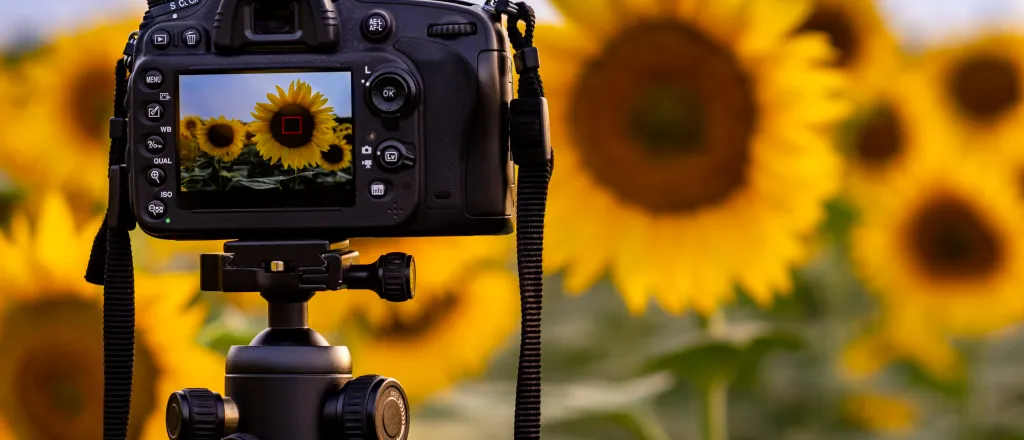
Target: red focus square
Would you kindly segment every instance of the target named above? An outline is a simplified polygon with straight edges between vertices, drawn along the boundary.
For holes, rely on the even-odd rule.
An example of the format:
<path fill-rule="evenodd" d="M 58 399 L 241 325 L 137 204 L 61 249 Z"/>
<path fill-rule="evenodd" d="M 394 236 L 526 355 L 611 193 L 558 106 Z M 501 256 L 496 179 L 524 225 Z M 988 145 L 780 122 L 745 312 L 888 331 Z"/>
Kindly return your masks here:
<path fill-rule="evenodd" d="M 302 126 L 302 116 L 285 116 L 281 118 L 282 129 L 281 132 L 285 135 L 299 135 L 303 133 Z"/>

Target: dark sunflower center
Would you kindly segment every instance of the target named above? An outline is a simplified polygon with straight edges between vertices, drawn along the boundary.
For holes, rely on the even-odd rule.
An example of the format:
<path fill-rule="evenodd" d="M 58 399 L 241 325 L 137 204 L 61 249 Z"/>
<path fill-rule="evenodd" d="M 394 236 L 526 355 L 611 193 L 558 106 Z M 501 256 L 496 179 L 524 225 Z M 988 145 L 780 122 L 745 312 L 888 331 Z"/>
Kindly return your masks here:
<path fill-rule="evenodd" d="M 270 123 L 270 132 L 274 139 L 283 146 L 289 148 L 300 148 L 309 144 L 313 137 L 315 119 L 310 110 L 299 104 L 288 104 L 279 109 L 272 117 Z"/>
<path fill-rule="evenodd" d="M 990 274 L 998 269 L 1003 259 L 1003 249 L 994 230 L 966 201 L 947 196 L 934 200 L 915 213 L 910 223 L 911 229 L 907 235 L 911 250 L 919 264 L 930 276 L 941 279 L 960 279 L 978 277 Z"/>
<path fill-rule="evenodd" d="M 74 299 L 52 299 L 14 307 L 4 314 L 0 334 L 0 390 L 0 415 L 29 438 L 65 440 L 101 437 L 103 380 L 102 349 L 102 313 L 98 304 Z M 150 354 L 144 346 L 137 346 L 129 439 L 139 439 L 143 422 L 154 407 L 157 372 Z"/>
<path fill-rule="evenodd" d="M 870 167 L 877 167 L 886 165 L 895 158 L 903 151 L 905 140 L 901 122 L 897 114 L 891 106 L 885 105 L 871 114 L 856 133 L 853 141 L 854 153 L 858 161 Z"/>
<path fill-rule="evenodd" d="M 233 144 L 235 140 L 235 131 L 232 126 L 224 124 L 218 124 L 208 127 L 207 137 L 209 141 L 214 147 L 221 148 L 226 148 Z"/>
<path fill-rule="evenodd" d="M 327 162 L 332 164 L 336 164 L 340 163 L 344 161 L 344 150 L 342 146 L 335 144 L 331 144 L 327 152 L 322 152 L 322 156 L 323 160 Z"/>
<path fill-rule="evenodd" d="M 859 54 L 860 47 L 862 43 L 848 14 L 841 10 L 824 5 L 819 5 L 805 23 L 799 28 L 797 32 L 809 31 L 823 32 L 829 36 L 833 47 L 838 50 L 836 65 L 842 67 L 848 66 L 854 62 Z"/>
<path fill-rule="evenodd" d="M 572 104 L 572 128 L 583 162 L 595 179 L 622 199 L 656 212 L 689 211 L 720 202 L 745 184 L 750 140 L 756 126 L 757 112 L 750 79 L 730 52 L 691 27 L 675 22 L 651 22 L 625 31 L 607 43 L 602 53 L 583 69 Z"/>
<path fill-rule="evenodd" d="M 72 115 L 71 119 L 79 132 L 89 140 L 102 143 L 108 136 L 106 129 L 109 125 L 109 120 L 113 115 L 113 83 L 112 76 L 109 71 L 93 68 L 78 73 L 70 72 L 77 77 L 73 82 L 71 108 L 66 109 Z"/>
<path fill-rule="evenodd" d="M 419 313 L 411 317 L 393 314 L 388 325 L 374 327 L 372 333 L 378 337 L 388 339 L 401 339 L 421 337 L 440 323 L 452 318 L 453 313 L 460 303 L 458 293 L 445 293 L 432 299 L 422 298 L 416 298 L 429 301 L 425 306 L 421 303 Z"/>
<path fill-rule="evenodd" d="M 961 112 L 979 122 L 991 122 L 1020 103 L 1022 98 L 1021 76 L 1016 66 L 1009 60 L 993 55 L 980 55 L 962 61 L 952 71 L 949 82 L 949 91 Z"/>

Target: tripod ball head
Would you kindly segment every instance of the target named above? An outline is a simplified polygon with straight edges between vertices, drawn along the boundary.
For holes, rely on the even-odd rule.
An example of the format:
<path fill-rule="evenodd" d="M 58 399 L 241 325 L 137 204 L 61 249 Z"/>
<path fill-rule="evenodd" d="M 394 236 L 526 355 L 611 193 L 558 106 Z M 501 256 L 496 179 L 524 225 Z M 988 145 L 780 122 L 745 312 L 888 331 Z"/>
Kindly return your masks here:
<path fill-rule="evenodd" d="M 353 439 L 372 440 L 406 440 L 409 432 L 409 410 L 407 397 L 399 382 L 394 379 L 373 375 L 358 377 L 349 382 L 335 395 L 328 399 L 324 409 L 324 421 L 329 435 L 324 440 L 349 440 Z"/>
<path fill-rule="evenodd" d="M 205 389 L 190 388 L 172 393 L 168 401 L 166 411 L 166 426 L 168 435 L 171 440 L 219 440 L 225 435 L 233 433 L 238 423 L 238 412 L 233 401 L 229 398 L 224 398 L 218 394 Z"/>

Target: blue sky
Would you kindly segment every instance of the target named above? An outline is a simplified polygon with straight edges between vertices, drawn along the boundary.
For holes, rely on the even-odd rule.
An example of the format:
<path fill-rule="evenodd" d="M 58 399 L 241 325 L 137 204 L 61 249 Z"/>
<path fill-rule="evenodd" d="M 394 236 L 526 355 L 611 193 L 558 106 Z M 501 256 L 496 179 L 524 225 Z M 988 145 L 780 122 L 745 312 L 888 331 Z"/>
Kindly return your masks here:
<path fill-rule="evenodd" d="M 885 13 L 893 24 L 904 43 L 910 46 L 925 45 L 967 36 L 984 27 L 1019 27 L 1024 25 L 1024 0 L 879 0 Z M 141 17 L 146 0 L 48 0 L 43 2 L 19 0 L 0 0 L 0 46 L 24 39 L 30 39 L 62 29 L 72 29 L 93 20 L 117 17 Z M 543 21 L 555 21 L 560 19 L 547 0 L 528 0 L 538 13 L 538 18 Z"/>
<path fill-rule="evenodd" d="M 317 72 L 315 73 L 271 73 L 208 75 L 186 75 L 180 77 L 180 108 L 182 116 L 198 116 L 205 118 L 221 116 L 246 122 L 254 120 L 251 115 L 257 102 L 269 102 L 266 95 L 272 92 L 276 94 L 275 86 L 280 86 L 287 91 L 289 84 L 295 80 L 301 80 L 310 84 L 314 93 L 319 92 L 328 98 L 328 106 L 334 107 L 334 115 L 341 117 L 350 117 L 352 112 L 351 91 L 351 72 Z"/>

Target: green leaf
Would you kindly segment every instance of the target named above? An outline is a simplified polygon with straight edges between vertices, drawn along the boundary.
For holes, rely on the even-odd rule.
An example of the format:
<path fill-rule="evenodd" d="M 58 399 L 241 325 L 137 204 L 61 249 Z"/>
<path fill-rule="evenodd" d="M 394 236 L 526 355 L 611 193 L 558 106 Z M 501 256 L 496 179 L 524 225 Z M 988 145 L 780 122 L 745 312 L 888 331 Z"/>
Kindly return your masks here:
<path fill-rule="evenodd" d="M 232 182 L 231 186 L 238 185 L 244 186 L 253 189 L 261 190 L 266 189 L 271 189 L 280 188 L 280 184 L 272 181 L 268 179 L 239 179 Z"/>
<path fill-rule="evenodd" d="M 807 345 L 805 339 L 797 333 L 780 329 L 758 325 L 733 326 L 724 334 L 718 336 L 702 335 L 656 358 L 647 365 L 646 371 L 669 371 L 681 379 L 685 379 L 702 388 L 722 379 L 732 381 L 743 372 L 757 369 L 766 357 L 776 352 L 785 351 L 796 351 L 802 349 Z"/>

